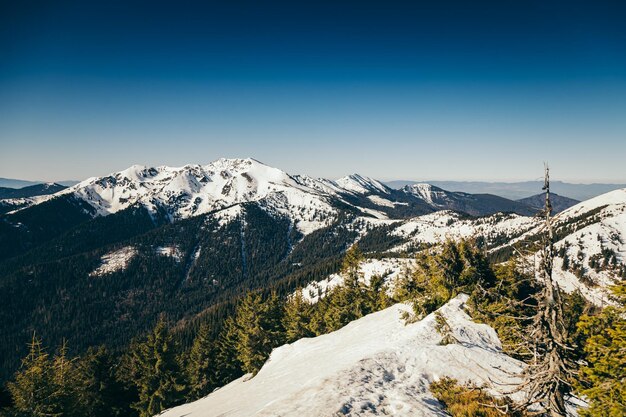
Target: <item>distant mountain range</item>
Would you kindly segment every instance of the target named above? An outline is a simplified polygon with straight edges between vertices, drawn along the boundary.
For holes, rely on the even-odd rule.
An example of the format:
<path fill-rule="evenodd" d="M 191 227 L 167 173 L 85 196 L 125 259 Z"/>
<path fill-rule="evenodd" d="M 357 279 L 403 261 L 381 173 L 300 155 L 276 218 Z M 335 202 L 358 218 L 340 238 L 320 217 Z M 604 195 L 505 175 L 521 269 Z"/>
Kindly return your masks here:
<path fill-rule="evenodd" d="M 384 183 L 393 189 L 399 189 L 405 186 L 424 182 L 444 189 L 454 191 L 477 194 L 487 193 L 496 195 L 513 200 L 519 200 L 537 194 L 537 190 L 541 190 L 542 185 L 542 181 L 508 182 L 483 182 L 449 181 L 423 181 L 423 182 L 402 180 L 397 180 Z M 552 191 L 560 195 L 581 201 L 618 189 L 626 188 L 626 184 L 606 184 L 602 183 L 590 184 L 577 184 L 558 181 L 551 181 L 551 187 Z"/>
<path fill-rule="evenodd" d="M 28 186 L 21 188 L 0 187 L 0 199 L 4 199 L 25 198 L 44 195 L 54 194 L 68 187 L 55 183 L 45 183 L 43 184 L 37 184 Z"/>
<path fill-rule="evenodd" d="M 563 211 L 579 203 L 580 201 L 567 197 L 561 196 L 555 193 L 551 193 L 550 197 L 553 210 L 556 213 Z M 517 201 L 526 205 L 540 209 L 545 206 L 545 193 L 541 193 L 536 195 L 518 200 Z"/>
<path fill-rule="evenodd" d="M 4 178 L 0 178 L 0 188 L 15 188 L 17 189 L 35 185 L 45 184 L 45 181 L 33 181 L 16 179 Z M 74 185 L 80 181 L 72 180 L 65 180 L 63 181 L 58 181 L 54 183 L 65 186 L 70 186 Z"/>
<path fill-rule="evenodd" d="M 490 194 L 511 200 L 518 201 L 537 194 L 543 184 L 539 181 L 511 182 L 487 182 L 453 181 L 423 181 L 395 180 L 393 181 L 381 182 L 382 185 L 396 190 L 401 189 L 407 185 L 426 184 L 445 190 L 471 194 Z M 595 183 L 591 184 L 579 184 L 556 181 L 552 181 L 551 185 L 553 192 L 563 197 L 567 197 L 578 201 L 582 201 L 617 189 L 626 188 L 626 184 Z M 22 180 L 18 179 L 0 178 L 0 188 L 22 188 L 35 185 L 45 184 L 45 182 Z M 78 184 L 76 180 L 56 181 L 55 184 L 68 187 Z"/>

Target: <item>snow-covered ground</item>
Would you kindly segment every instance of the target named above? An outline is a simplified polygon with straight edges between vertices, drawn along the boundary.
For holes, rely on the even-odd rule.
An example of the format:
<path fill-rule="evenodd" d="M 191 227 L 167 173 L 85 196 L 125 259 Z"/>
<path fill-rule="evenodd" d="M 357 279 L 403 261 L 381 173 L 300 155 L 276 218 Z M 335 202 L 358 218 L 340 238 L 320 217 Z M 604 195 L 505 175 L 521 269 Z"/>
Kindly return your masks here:
<path fill-rule="evenodd" d="M 434 213 L 413 218 L 407 221 L 393 231 L 392 235 L 401 236 L 408 239 L 407 243 L 398 246 L 393 250 L 398 251 L 406 250 L 411 244 L 421 243 L 430 244 L 441 242 L 449 238 L 454 239 L 477 237 L 483 237 L 488 243 L 505 236 L 510 237 L 509 242 L 517 236 L 537 227 L 539 220 L 535 218 L 513 214 L 499 214 L 478 218 L 466 218 L 458 213 L 450 211 L 439 211 Z"/>
<path fill-rule="evenodd" d="M 128 246 L 106 254 L 101 257 L 101 262 L 100 266 L 90 273 L 89 276 L 102 276 L 125 269 L 133 258 L 137 255 L 137 249 L 131 246 Z"/>
<path fill-rule="evenodd" d="M 433 313 L 417 323 L 405 325 L 401 317 L 401 312 L 411 310 L 408 306 L 399 304 L 355 321 L 335 332 L 314 338 L 304 339 L 275 349 L 267 362 L 255 377 L 245 376 L 219 389 L 203 399 L 163 412 L 162 417 L 259 416 L 329 416 L 336 415 L 359 416 L 446 416 L 440 405 L 429 391 L 429 383 L 443 377 L 452 377 L 463 383 L 486 384 L 494 395 L 509 390 L 520 381 L 516 376 L 522 369 L 522 363 L 502 353 L 500 342 L 494 330 L 487 325 L 474 323 L 462 308 L 468 297 L 461 294 L 439 310 L 449 324 L 458 343 L 440 346 L 442 337 L 435 328 L 435 319 Z"/>
<path fill-rule="evenodd" d="M 392 291 L 396 278 L 407 272 L 414 264 L 413 258 L 384 258 L 382 259 L 369 259 L 362 262 L 360 266 L 361 278 L 362 282 L 369 285 L 371 278 L 377 276 L 383 277 L 387 286 L 389 291 Z M 303 298 L 309 302 L 314 303 L 318 301 L 320 297 L 323 297 L 334 288 L 343 284 L 344 280 L 340 274 L 332 274 L 325 279 L 313 282 L 302 289 Z"/>
<path fill-rule="evenodd" d="M 617 265 L 624 265 L 626 260 L 626 189 L 619 189 L 580 203 L 560 213 L 556 218 L 556 225 L 564 224 L 582 215 L 597 210 L 596 217 L 593 222 L 574 231 L 555 244 L 556 249 L 565 248 L 565 252 L 570 264 L 566 270 L 562 269 L 564 258 L 555 259 L 554 277 L 566 291 L 572 291 L 578 289 L 589 299 L 600 306 L 608 303 L 607 287 L 615 283 L 615 269 L 606 268 L 596 271 L 590 264 L 592 257 L 600 257 L 603 249 L 611 251 L 615 254 Z M 584 273 L 595 285 L 589 286 L 581 282 L 572 270 L 572 266 L 577 263 L 582 266 Z"/>

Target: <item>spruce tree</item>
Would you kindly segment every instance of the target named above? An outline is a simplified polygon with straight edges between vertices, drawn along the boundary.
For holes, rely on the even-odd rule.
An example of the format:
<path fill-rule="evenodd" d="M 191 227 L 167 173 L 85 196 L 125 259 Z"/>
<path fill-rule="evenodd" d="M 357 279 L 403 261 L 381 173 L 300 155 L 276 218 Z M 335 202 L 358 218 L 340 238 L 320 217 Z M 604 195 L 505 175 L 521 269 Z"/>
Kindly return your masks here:
<path fill-rule="evenodd" d="M 595 316 L 583 316 L 578 325 L 581 331 L 586 335 L 587 339 L 584 349 L 586 356 L 586 364 L 581 370 L 582 379 L 581 392 L 589 401 L 589 408 L 580 410 L 581 416 L 596 417 L 620 417 L 626 415 L 626 284 L 622 283 L 613 289 L 617 299 L 617 305 L 607 307 L 599 314 Z"/>
<path fill-rule="evenodd" d="M 412 299 L 415 313 L 419 316 L 423 316 L 437 309 L 453 297 L 462 292 L 470 294 L 477 290 L 492 287 L 495 283 L 495 276 L 484 254 L 478 248 L 474 240 L 462 240 L 458 242 L 447 240 L 439 246 L 428 252 L 418 254 L 416 260 L 416 267 L 413 273 L 401 280 L 396 287 L 396 297 L 401 300 Z"/>
<path fill-rule="evenodd" d="M 378 311 L 384 309 L 388 307 L 392 304 L 392 300 L 387 293 L 387 287 L 384 278 L 378 275 L 374 275 L 370 280 L 369 285 L 367 289 L 367 297 L 368 309 L 373 312 L 374 311 Z"/>
<path fill-rule="evenodd" d="M 130 406 L 132 399 L 131 394 L 125 385 L 116 376 L 116 370 L 117 364 L 114 359 L 104 346 L 96 348 L 92 347 L 78 361 L 78 368 L 80 385 L 79 394 L 81 404 L 89 411 L 89 415 L 95 417 L 104 417 L 127 416 L 133 414 Z"/>
<path fill-rule="evenodd" d="M 255 374 L 259 371 L 274 347 L 278 346 L 284 342 L 284 330 L 282 326 L 282 306 L 276 294 L 272 293 L 266 300 L 259 293 L 249 293 L 237 309 L 236 321 L 239 337 L 237 348 L 238 357 L 242 364 L 244 371 Z"/>
<path fill-rule="evenodd" d="M 346 252 L 342 263 L 341 274 L 344 279 L 345 286 L 357 288 L 361 278 L 360 265 L 364 257 L 357 244 L 353 244 Z"/>
<path fill-rule="evenodd" d="M 188 398 L 194 400 L 202 397 L 208 394 L 216 386 L 215 363 L 215 351 L 210 336 L 210 328 L 208 324 L 204 323 L 200 327 L 198 333 L 195 338 L 189 356 L 189 360 L 187 366 L 187 372 L 189 384 L 189 391 Z"/>
<path fill-rule="evenodd" d="M 67 344 L 65 340 L 54 357 L 52 362 L 53 372 L 53 383 L 55 390 L 53 397 L 53 401 L 56 407 L 59 411 L 59 416 L 64 416 L 73 417 L 87 415 L 87 411 L 79 401 L 79 373 L 74 360 L 68 358 L 68 353 Z"/>
<path fill-rule="evenodd" d="M 228 317 L 224 322 L 216 343 L 216 386 L 221 386 L 230 382 L 243 375 L 243 365 L 239 359 L 238 354 L 237 347 L 239 335 L 239 330 L 233 317 Z"/>
<path fill-rule="evenodd" d="M 311 305 L 304 299 L 301 287 L 285 302 L 283 323 L 285 331 L 286 340 L 289 344 L 302 338 L 314 336 L 313 332 L 309 328 L 311 320 Z"/>
<path fill-rule="evenodd" d="M 74 361 L 67 358 L 67 348 L 65 342 L 61 347 L 56 355 L 51 359 L 44 349 L 40 340 L 34 335 L 29 347 L 29 354 L 23 359 L 21 369 L 16 373 L 14 381 L 7 383 L 14 405 L 12 413 L 22 416 L 42 417 L 46 416 L 63 417 L 78 417 L 90 415 L 80 402 L 78 393 L 79 387 L 78 373 Z"/>
<path fill-rule="evenodd" d="M 184 391 L 185 387 L 182 381 L 182 374 L 177 359 L 173 341 L 167 329 L 165 321 L 161 318 L 146 340 L 137 346 L 136 350 L 132 353 L 133 362 L 138 378 L 136 384 L 139 396 L 139 400 L 132 405 L 139 413 L 141 417 L 151 417 L 172 406 L 179 404 L 184 398 Z"/>
<path fill-rule="evenodd" d="M 368 298 L 368 289 L 363 280 L 363 276 L 361 270 L 361 264 L 363 260 L 363 255 L 358 246 L 355 244 L 347 250 L 342 263 L 341 272 L 340 272 L 343 279 L 343 285 L 335 288 L 327 296 L 327 307 L 324 311 L 325 331 L 334 331 L 359 318 L 371 312 L 371 304 Z"/>
<path fill-rule="evenodd" d="M 60 411 L 54 402 L 54 398 L 55 388 L 53 378 L 53 370 L 52 363 L 48 355 L 43 348 L 41 340 L 33 334 L 32 340 L 29 345 L 29 353 L 22 361 L 21 368 L 16 374 L 13 381 L 9 382 L 7 386 L 12 398 L 15 414 L 26 416 L 38 417 L 49 416 L 56 416 L 60 415 Z"/>

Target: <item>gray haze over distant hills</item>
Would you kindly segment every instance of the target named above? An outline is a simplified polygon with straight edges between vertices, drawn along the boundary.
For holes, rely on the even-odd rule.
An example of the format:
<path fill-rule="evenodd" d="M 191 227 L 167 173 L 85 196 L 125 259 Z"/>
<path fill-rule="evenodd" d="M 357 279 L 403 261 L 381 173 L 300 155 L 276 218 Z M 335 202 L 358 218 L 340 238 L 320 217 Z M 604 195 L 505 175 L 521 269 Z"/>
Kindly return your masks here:
<path fill-rule="evenodd" d="M 400 188 L 406 185 L 418 183 L 427 183 L 441 188 L 448 191 L 459 191 L 474 194 L 489 193 L 510 199 L 516 200 L 539 194 L 542 192 L 543 181 L 537 181 L 515 182 L 514 183 L 500 182 L 430 181 L 414 181 L 399 180 L 386 182 L 386 184 L 392 188 Z M 557 181 L 551 181 L 551 191 L 563 196 L 582 201 L 616 189 L 626 188 L 626 184 L 603 184 L 599 183 L 591 184 L 576 184 Z"/>
<path fill-rule="evenodd" d="M 46 183 L 46 181 L 32 181 L 16 179 L 4 178 L 0 178 L 0 187 L 13 188 L 23 188 L 29 186 Z M 64 181 L 55 181 L 56 184 L 67 186 L 71 186 L 78 183 L 80 181 L 70 180 Z"/>

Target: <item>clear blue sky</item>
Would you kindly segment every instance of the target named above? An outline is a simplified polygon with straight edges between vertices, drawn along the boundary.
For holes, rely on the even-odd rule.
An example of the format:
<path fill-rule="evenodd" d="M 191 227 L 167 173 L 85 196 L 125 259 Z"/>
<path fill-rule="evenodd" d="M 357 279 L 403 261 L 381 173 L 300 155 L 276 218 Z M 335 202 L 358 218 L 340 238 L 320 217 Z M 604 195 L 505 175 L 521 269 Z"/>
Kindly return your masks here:
<path fill-rule="evenodd" d="M 45 180 L 79 179 L 112 172 L 136 163 L 147 165 L 205 163 L 220 157 L 252 157 L 290 172 L 333 178 L 355 172 L 383 179 L 525 180 L 540 177 L 544 159 L 550 161 L 555 178 L 570 181 L 626 182 L 626 8 L 621 1 L 461 1 L 298 2 L 74 1 L 0 1 L 0 177 Z"/>

